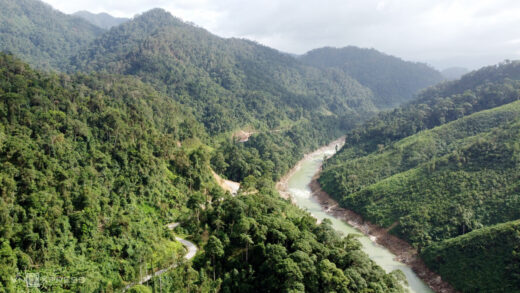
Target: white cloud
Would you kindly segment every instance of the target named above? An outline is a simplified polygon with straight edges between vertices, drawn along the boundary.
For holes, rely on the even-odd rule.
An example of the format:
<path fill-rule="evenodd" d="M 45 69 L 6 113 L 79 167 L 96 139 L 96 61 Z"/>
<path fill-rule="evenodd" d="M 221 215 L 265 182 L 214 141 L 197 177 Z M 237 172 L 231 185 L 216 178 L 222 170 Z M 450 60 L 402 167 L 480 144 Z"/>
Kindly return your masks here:
<path fill-rule="evenodd" d="M 94 12 L 107 12 L 117 16 L 129 17 L 156 7 L 162 7 L 178 17 L 195 23 L 221 36 L 249 38 L 280 50 L 295 53 L 301 53 L 314 48 L 325 46 L 341 46 L 353 45 L 374 48 L 406 59 L 428 62 L 438 67 L 465 66 L 472 68 L 502 61 L 507 58 L 517 58 L 520 47 L 519 37 L 517 31 L 520 24 L 520 1 L 514 0 L 366 0 L 362 1 L 348 0 L 257 0 L 251 1 L 233 0 L 44 0 L 56 8 L 68 13 L 80 10 L 88 10 Z"/>
<path fill-rule="evenodd" d="M 379 11 L 385 10 L 384 9 L 386 5 L 385 1 L 379 1 L 377 4 L 376 9 Z"/>

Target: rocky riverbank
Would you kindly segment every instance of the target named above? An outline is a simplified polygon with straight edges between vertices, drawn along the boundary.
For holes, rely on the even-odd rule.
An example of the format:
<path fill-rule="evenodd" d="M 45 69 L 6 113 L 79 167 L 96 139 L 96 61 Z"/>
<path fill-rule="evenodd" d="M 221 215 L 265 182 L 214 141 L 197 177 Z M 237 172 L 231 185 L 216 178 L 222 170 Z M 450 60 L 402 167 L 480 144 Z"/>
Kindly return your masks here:
<path fill-rule="evenodd" d="M 305 154 L 303 158 L 295 164 L 296 165 L 280 179 L 276 184 L 276 190 L 280 193 L 281 197 L 285 199 L 290 200 L 294 203 L 294 201 L 288 189 L 288 180 L 293 176 L 295 172 L 299 170 L 301 166 L 301 163 L 308 159 L 310 157 L 317 153 L 320 153 L 329 150 L 333 150 L 337 148 L 341 148 L 345 142 L 345 137 L 341 137 L 325 146 L 322 147 L 316 150 L 311 153 Z"/>
<path fill-rule="evenodd" d="M 374 242 L 386 248 L 391 252 L 396 255 L 396 260 L 410 266 L 417 276 L 425 282 L 434 291 L 440 293 L 452 293 L 457 292 L 451 285 L 446 282 L 437 274 L 428 269 L 424 263 L 419 257 L 416 249 L 405 241 L 395 236 L 388 233 L 388 229 L 383 228 L 364 220 L 361 216 L 353 211 L 340 207 L 338 203 L 325 192 L 321 188 L 317 180 L 320 173 L 318 172 L 309 185 L 314 196 L 326 212 L 356 228 L 366 235 Z"/>

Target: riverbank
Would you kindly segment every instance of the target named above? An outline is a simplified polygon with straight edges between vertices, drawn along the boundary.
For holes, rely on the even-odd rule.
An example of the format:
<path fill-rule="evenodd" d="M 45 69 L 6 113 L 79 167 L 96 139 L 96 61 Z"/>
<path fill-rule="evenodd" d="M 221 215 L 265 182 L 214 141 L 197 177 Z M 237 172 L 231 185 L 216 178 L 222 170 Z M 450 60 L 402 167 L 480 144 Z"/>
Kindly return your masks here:
<path fill-rule="evenodd" d="M 456 292 L 449 284 L 445 282 L 436 274 L 429 270 L 418 256 L 416 250 L 406 242 L 390 234 L 385 229 L 364 221 L 362 217 L 354 212 L 340 207 L 338 203 L 327 194 L 321 190 L 317 179 L 321 170 L 321 159 L 325 156 L 330 156 L 334 154 L 337 146 L 341 147 L 344 143 L 344 138 L 341 138 L 304 156 L 290 171 L 277 182 L 276 187 L 281 196 L 296 205 L 307 210 L 319 220 L 325 217 L 333 219 L 333 226 L 341 233 L 355 233 L 360 232 L 364 234 L 360 239 L 366 253 L 388 272 L 397 269 L 402 270 L 406 275 L 413 292 L 431 292 L 431 288 L 436 292 L 448 293 Z"/>
<path fill-rule="evenodd" d="M 305 154 L 303 158 L 295 164 L 295 166 L 288 171 L 276 184 L 276 189 L 279 193 L 282 198 L 289 200 L 294 204 L 295 204 L 294 198 L 291 195 L 288 189 L 288 182 L 291 177 L 301 168 L 301 164 L 309 158 L 318 153 L 324 152 L 328 150 L 335 150 L 336 148 L 340 149 L 344 145 L 346 137 L 341 137 L 327 145 L 319 148 L 311 153 Z"/>
<path fill-rule="evenodd" d="M 360 231 L 376 243 L 386 248 L 392 253 L 396 255 L 396 260 L 409 266 L 416 274 L 423 281 L 433 290 L 438 293 L 453 293 L 457 292 L 450 284 L 442 280 L 440 276 L 429 269 L 419 257 L 416 249 L 405 241 L 395 236 L 388 233 L 388 230 L 366 221 L 358 214 L 353 211 L 340 207 L 337 201 L 330 197 L 326 192 L 322 190 L 317 180 L 319 178 L 320 170 L 313 178 L 309 186 L 312 192 L 313 196 L 319 203 L 324 211 L 333 216 L 346 222 Z"/>

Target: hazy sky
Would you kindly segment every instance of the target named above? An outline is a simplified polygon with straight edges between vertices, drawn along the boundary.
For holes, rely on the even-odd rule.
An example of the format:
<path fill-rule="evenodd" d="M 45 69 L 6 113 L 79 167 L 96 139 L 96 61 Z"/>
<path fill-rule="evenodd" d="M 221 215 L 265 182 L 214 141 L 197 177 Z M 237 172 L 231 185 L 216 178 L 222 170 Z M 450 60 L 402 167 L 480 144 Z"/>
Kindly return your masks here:
<path fill-rule="evenodd" d="M 497 63 L 506 59 L 520 59 L 520 1 L 516 0 L 323 0 L 316 1 L 304 0 L 149 0 L 43 0 L 55 8 L 69 14 L 79 10 L 88 10 L 92 12 L 107 12 L 115 16 L 129 17 L 156 7 L 164 8 L 176 16 L 199 25 L 220 36 L 248 38 L 282 51 L 300 54 L 312 49 L 325 46 L 343 47 L 349 45 L 373 48 L 409 60 L 426 62 L 440 69 L 452 66 L 463 66 L 471 69 L 485 65 Z"/>

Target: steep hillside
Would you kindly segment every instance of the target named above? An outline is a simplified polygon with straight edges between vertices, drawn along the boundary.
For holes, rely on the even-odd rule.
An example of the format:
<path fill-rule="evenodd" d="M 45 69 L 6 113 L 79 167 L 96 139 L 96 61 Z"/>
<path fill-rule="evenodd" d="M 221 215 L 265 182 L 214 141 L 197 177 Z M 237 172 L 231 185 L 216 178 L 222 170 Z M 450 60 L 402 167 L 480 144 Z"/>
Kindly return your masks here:
<path fill-rule="evenodd" d="M 316 120 L 329 117 L 345 121 L 345 126 L 375 110 L 371 100 L 372 92 L 338 70 L 323 70 L 307 67 L 290 57 L 275 50 L 244 40 L 219 38 L 202 29 L 185 23 L 162 10 L 156 9 L 138 16 L 133 20 L 113 29 L 94 42 L 89 48 L 76 55 L 72 60 L 71 70 L 96 71 L 104 70 L 114 73 L 135 75 L 152 84 L 178 101 L 194 108 L 194 113 L 212 134 L 230 131 L 249 124 L 256 129 L 274 129 L 304 118 Z"/>
<path fill-rule="evenodd" d="M 107 30 L 115 26 L 117 26 L 129 20 L 128 18 L 122 18 L 114 17 L 106 13 L 99 13 L 95 14 L 88 11 L 77 11 L 73 15 L 84 19 L 94 25 Z"/>
<path fill-rule="evenodd" d="M 146 274 L 179 262 L 183 251 L 167 224 L 177 221 L 182 223 L 175 233 L 182 233 L 205 249 L 195 258 L 193 266 L 182 263 L 159 280 L 153 278 L 148 285 L 173 292 L 221 290 L 227 292 L 249 291 L 261 288 L 271 291 L 324 291 L 343 290 L 403 292 L 400 282 L 403 277 L 396 273 L 387 274 L 360 251 L 360 244 L 353 238 L 340 238 L 326 221 L 318 226 L 311 216 L 279 198 L 274 190 L 272 181 L 250 182 L 257 194 L 232 197 L 221 190 L 213 180 L 209 166 L 209 147 L 200 143 L 207 139 L 204 129 L 184 107 L 135 78 L 101 74 L 54 75 L 38 72 L 9 55 L 0 55 L 0 292 L 20 292 L 26 290 L 25 276 L 29 273 L 38 274 L 40 290 L 52 292 L 84 292 L 117 291 Z"/>
<path fill-rule="evenodd" d="M 183 22 L 162 9 L 155 9 L 136 17 L 132 20 L 110 30 L 71 60 L 71 71 L 100 71 L 137 76 L 180 103 L 190 107 L 198 121 L 203 123 L 208 133 L 215 138 L 211 143 L 217 149 L 211 161 L 216 171 L 230 179 L 239 181 L 249 176 L 276 179 L 300 159 L 303 153 L 340 136 L 346 130 L 372 115 L 376 109 L 372 102 L 372 92 L 337 69 L 319 69 L 306 66 L 293 58 L 277 51 L 246 40 L 219 38 L 202 29 Z M 252 130 L 255 134 L 247 143 L 241 144 L 221 139 L 244 127 Z"/>
<path fill-rule="evenodd" d="M 520 78 L 520 62 L 512 62 L 484 68 L 469 74 L 456 81 L 443 83 L 422 92 L 416 100 L 391 111 L 382 112 L 372 119 L 368 120 L 365 124 L 349 133 L 345 150 L 350 149 L 351 146 L 355 146 L 356 152 L 369 153 L 387 145 L 423 130 L 429 129 L 474 113 L 480 111 L 503 105 L 518 100 L 520 96 L 517 89 L 517 82 Z"/>
<path fill-rule="evenodd" d="M 99 34 L 101 30 L 79 19 L 62 14 L 37 0 L 10 1 L 4 0 L 8 9 L 4 10 L 5 37 L 18 40 L 25 35 L 31 40 L 49 36 L 55 55 L 50 56 L 45 44 L 22 45 L 23 50 L 32 47 L 30 57 L 19 50 L 11 50 L 23 59 L 46 68 L 66 68 L 72 73 L 93 71 L 135 76 L 155 89 L 185 106 L 205 128 L 212 138 L 204 141 L 219 150 L 212 154 L 212 165 L 219 172 L 228 177 L 240 180 L 248 176 L 278 178 L 307 151 L 340 136 L 345 130 L 372 115 L 377 108 L 372 104 L 372 92 L 338 70 L 321 70 L 303 65 L 291 57 L 269 48 L 244 40 L 219 38 L 202 29 L 183 22 L 161 9 L 152 10 L 104 33 L 88 45 L 94 35 L 79 30 L 70 22 L 82 24 Z M 257 137 L 242 145 L 234 145 L 234 155 L 220 153 L 235 142 L 225 140 L 242 128 L 252 129 Z M 56 34 L 69 34 L 68 28 L 77 33 L 70 37 Z M 85 38 L 83 43 L 76 43 L 74 38 Z M 234 160 L 233 156 L 243 158 L 248 160 Z M 44 66 L 40 62 L 53 62 Z"/>
<path fill-rule="evenodd" d="M 61 69 L 68 59 L 80 49 L 101 34 L 103 30 L 82 19 L 64 14 L 54 9 L 50 6 L 38 0 L 0 0 L 0 51 L 10 52 L 15 54 L 27 62 L 39 68 L 57 70 Z"/>
<path fill-rule="evenodd" d="M 312 50 L 299 58 L 303 62 L 310 65 L 322 68 L 336 68 L 351 76 L 365 86 L 371 89 L 375 95 L 375 99 L 374 103 L 381 108 L 389 108 L 394 107 L 411 100 L 418 91 L 424 88 L 434 85 L 443 80 L 442 75 L 437 71 L 431 67 L 425 64 L 405 61 L 399 58 L 382 53 L 372 49 L 364 49 L 350 46 L 342 48 L 332 48 L 328 47 L 319 49 Z"/>
<path fill-rule="evenodd" d="M 458 289 L 462 292 L 520 292 L 520 221 L 513 221 L 494 226 L 483 228 L 458 237 L 437 243 L 427 248 L 422 254 L 423 258 L 430 267 L 442 275 Z"/>
<path fill-rule="evenodd" d="M 10 56 L 0 55 L 0 122 L 0 188 L 2 196 L 0 203 L 0 236 L 2 259 L 0 266 L 2 285 L 14 292 L 11 278 L 26 271 L 40 273 L 42 277 L 62 276 L 87 279 L 87 284 L 73 284 L 69 289 L 75 291 L 80 286 L 90 293 L 101 286 L 118 287 L 124 282 L 136 279 L 141 264 L 153 262 L 159 267 L 175 260 L 183 251 L 163 225 L 178 217 L 189 198 L 202 189 L 202 184 L 212 179 L 211 175 L 196 163 L 199 152 L 176 146 L 179 141 L 186 142 L 204 134 L 203 128 L 181 106 L 134 78 L 105 75 L 50 75 L 37 72 Z"/>
<path fill-rule="evenodd" d="M 491 110 L 480 112 L 437 128 L 411 136 L 377 152 L 335 164 L 328 163 L 320 180 L 323 188 L 341 200 L 342 204 L 361 213 L 368 219 L 382 226 L 389 226 L 397 222 L 393 231 L 420 247 L 424 247 L 433 241 L 438 241 L 459 235 L 480 227 L 520 218 L 520 202 L 518 198 L 518 181 L 520 176 L 518 172 L 520 151 L 519 147 L 520 101 Z"/>
<path fill-rule="evenodd" d="M 520 63 L 509 63 L 482 69 L 465 76 L 458 81 L 441 84 L 422 93 L 420 99 L 390 112 L 382 113 L 348 134 L 346 146 L 335 156 L 326 162 L 320 180 L 321 187 L 339 201 L 342 206 L 362 214 L 364 218 L 389 229 L 393 233 L 406 240 L 428 255 L 428 264 L 464 292 L 475 292 L 477 288 L 494 292 L 520 292 L 520 286 L 504 276 L 504 270 L 489 271 L 485 263 L 495 256 L 500 263 L 501 251 L 487 250 L 488 255 L 474 261 L 483 261 L 479 266 L 471 266 L 471 273 L 458 279 L 464 271 L 453 273 L 454 267 L 465 268 L 461 263 L 468 256 L 462 251 L 462 247 L 480 247 L 478 243 L 470 243 L 474 238 L 462 238 L 466 244 L 449 240 L 472 231 L 478 232 L 483 227 L 520 219 L 520 96 Z M 436 262 L 435 254 L 444 254 L 451 257 Z M 452 244 L 462 245 L 449 253 L 448 246 Z M 480 280 L 492 280 L 485 285 Z M 500 264 L 491 262 L 490 268 Z M 505 290 L 511 287 L 518 291 Z"/>

